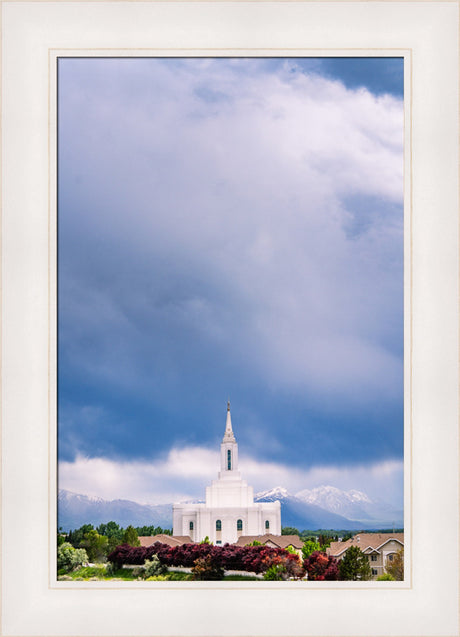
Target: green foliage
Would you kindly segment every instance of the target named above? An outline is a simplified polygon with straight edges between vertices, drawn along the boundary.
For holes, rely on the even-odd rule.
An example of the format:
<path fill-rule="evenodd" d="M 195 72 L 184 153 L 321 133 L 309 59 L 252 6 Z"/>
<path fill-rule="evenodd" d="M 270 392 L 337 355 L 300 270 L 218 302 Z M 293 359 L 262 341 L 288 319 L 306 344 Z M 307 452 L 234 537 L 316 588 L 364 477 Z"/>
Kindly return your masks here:
<path fill-rule="evenodd" d="M 395 578 L 389 573 L 383 573 L 383 574 L 378 576 L 377 579 L 377 581 L 395 581 Z"/>
<path fill-rule="evenodd" d="M 355 546 L 351 546 L 346 552 L 339 565 L 340 580 L 369 580 L 371 577 L 371 570 L 367 556 L 363 553 L 359 547 Z"/>
<path fill-rule="evenodd" d="M 274 564 L 265 571 L 264 576 L 264 580 L 279 581 L 287 579 L 286 572 L 286 568 L 284 564 Z"/>
<path fill-rule="evenodd" d="M 326 551 L 326 550 L 330 545 L 332 541 L 333 537 L 327 534 L 321 533 L 319 536 L 318 541 L 320 545 L 322 551 Z"/>
<path fill-rule="evenodd" d="M 152 536 L 161 534 L 168 535 L 172 536 L 172 529 L 163 529 L 163 527 L 150 525 L 150 526 L 135 527 L 138 535 L 139 536 Z"/>
<path fill-rule="evenodd" d="M 123 538 L 119 539 L 115 536 L 113 536 L 108 538 L 107 552 L 107 556 L 110 553 L 118 546 L 122 543 L 122 539 Z"/>
<path fill-rule="evenodd" d="M 72 574 L 75 579 L 76 577 L 85 579 L 104 578 L 106 574 L 106 569 L 104 565 L 100 565 L 98 566 L 86 567 L 82 567 L 78 569 Z"/>
<path fill-rule="evenodd" d="M 90 562 L 103 562 L 106 558 L 108 547 L 108 538 L 105 536 L 99 535 L 95 529 L 90 529 L 84 536 L 80 546 L 86 550 Z"/>
<path fill-rule="evenodd" d="M 299 531 L 297 528 L 293 527 L 282 527 L 281 531 L 281 535 L 299 535 Z"/>
<path fill-rule="evenodd" d="M 144 577 L 148 578 L 160 575 L 162 575 L 167 572 L 167 568 L 161 563 L 157 555 L 153 555 L 151 559 L 145 561 L 144 566 Z"/>
<path fill-rule="evenodd" d="M 85 534 L 94 529 L 93 524 L 86 524 L 75 530 L 70 530 L 66 538 L 68 542 L 72 544 L 75 548 L 79 548 Z"/>
<path fill-rule="evenodd" d="M 308 558 L 312 553 L 316 551 L 320 551 L 321 549 L 319 542 L 316 541 L 316 539 L 309 539 L 304 542 L 302 549 L 302 555 L 304 560 Z"/>
<path fill-rule="evenodd" d="M 70 543 L 66 542 L 59 546 L 57 552 L 57 567 L 58 571 L 69 572 L 89 560 L 86 552 L 84 549 L 75 549 Z"/>
<path fill-rule="evenodd" d="M 58 533 L 57 536 L 57 545 L 58 547 L 65 543 L 66 541 L 66 535 L 61 533 Z"/>
<path fill-rule="evenodd" d="M 109 522 L 100 524 L 96 529 L 99 535 L 105 536 L 109 539 L 109 543 L 116 541 L 116 545 L 115 543 L 114 546 L 121 544 L 123 536 L 123 530 L 114 520 Z"/>
<path fill-rule="evenodd" d="M 199 543 L 202 544 L 208 544 L 209 546 L 210 542 L 209 536 L 205 536 L 205 538 Z"/>
<path fill-rule="evenodd" d="M 224 573 L 223 567 L 215 560 L 211 554 L 196 559 L 192 571 L 193 579 L 198 580 L 219 580 L 223 579 Z"/>
<path fill-rule="evenodd" d="M 387 558 L 386 562 L 385 567 L 386 572 L 392 576 L 395 580 L 400 581 L 404 581 L 404 549 L 400 549 L 396 554 L 393 554 L 393 560 L 391 561 Z"/>
<path fill-rule="evenodd" d="M 146 581 L 166 581 L 171 579 L 167 576 L 169 575 L 156 575 L 158 576 L 153 576 L 146 578 Z"/>
<path fill-rule="evenodd" d="M 262 546 L 262 543 L 256 540 L 254 540 L 254 541 L 245 545 L 246 546 Z"/>
<path fill-rule="evenodd" d="M 140 546 L 140 543 L 136 529 L 131 525 L 129 525 L 126 529 L 123 535 L 122 542 L 124 544 L 128 544 L 131 546 Z"/>
<path fill-rule="evenodd" d="M 297 551 L 290 545 L 289 545 L 285 547 L 284 550 L 291 554 L 296 555 L 298 555 Z"/>

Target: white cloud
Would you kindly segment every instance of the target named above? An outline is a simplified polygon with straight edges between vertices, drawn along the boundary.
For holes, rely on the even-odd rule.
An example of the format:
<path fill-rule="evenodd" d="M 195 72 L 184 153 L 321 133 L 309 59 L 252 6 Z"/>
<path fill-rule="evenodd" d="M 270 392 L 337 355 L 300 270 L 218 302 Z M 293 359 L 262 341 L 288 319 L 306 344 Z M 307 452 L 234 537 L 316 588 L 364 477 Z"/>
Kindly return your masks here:
<path fill-rule="evenodd" d="M 106 499 L 128 499 L 143 503 L 164 503 L 196 498 L 204 499 L 205 488 L 217 475 L 220 459 L 219 452 L 201 447 L 173 448 L 166 457 L 160 460 L 144 461 L 118 461 L 101 458 L 86 458 L 79 455 L 73 462 L 61 461 L 58 468 L 59 487 L 78 493 L 102 497 Z M 294 494 L 303 489 L 326 485 L 335 486 L 342 489 L 358 489 L 373 497 L 377 497 L 390 504 L 401 505 L 403 464 L 400 460 L 385 461 L 368 465 L 338 466 L 315 466 L 307 468 L 296 468 L 278 463 L 261 461 L 242 455 L 238 464 L 243 476 L 256 492 L 282 485 Z"/>
<path fill-rule="evenodd" d="M 114 73 L 101 62 L 88 67 L 84 81 L 98 83 L 98 91 L 72 95 L 74 109 L 80 108 L 94 124 L 79 137 L 72 131 L 71 166 L 82 155 L 76 170 L 83 175 L 85 187 L 79 192 L 81 221 L 86 214 L 92 225 L 123 241 L 124 249 L 149 260 L 149 254 L 170 261 L 172 254 L 178 266 L 205 283 L 155 314 L 159 322 L 174 313 L 174 320 L 234 355 L 244 351 L 245 367 L 270 383 L 302 392 L 306 388 L 352 396 L 354 386 L 361 395 L 393 399 L 401 386 L 402 352 L 387 348 L 402 284 L 402 218 L 395 220 L 390 207 L 383 219 L 369 209 L 365 237 L 351 240 L 343 229 L 356 212 L 347 205 L 347 196 L 371 196 L 390 203 L 402 202 L 402 149 L 403 113 L 401 100 L 387 96 L 378 97 L 362 89 L 357 92 L 317 75 L 291 74 L 288 69 L 262 73 L 259 61 L 240 63 L 204 60 L 156 66 L 154 73 L 123 61 Z M 89 292 L 84 306 L 90 322 L 104 314 L 105 331 L 129 321 L 119 308 L 124 298 L 117 290 L 110 300 Z M 231 314 L 209 284 L 228 289 Z M 161 294 L 157 278 L 152 284 L 152 302 Z M 110 281 L 103 294 L 111 296 Z M 195 72 L 199 65 L 205 75 Z"/>

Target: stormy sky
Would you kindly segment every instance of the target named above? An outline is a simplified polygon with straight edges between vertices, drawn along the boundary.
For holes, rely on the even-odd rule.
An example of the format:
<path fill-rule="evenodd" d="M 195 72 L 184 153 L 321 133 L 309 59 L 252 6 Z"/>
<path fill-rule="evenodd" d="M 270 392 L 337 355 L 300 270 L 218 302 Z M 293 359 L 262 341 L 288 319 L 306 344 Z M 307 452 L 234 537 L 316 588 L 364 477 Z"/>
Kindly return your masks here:
<path fill-rule="evenodd" d="M 323 484 L 358 489 L 399 506 L 402 500 L 403 416 L 403 60 L 394 58 L 214 58 L 61 58 L 58 65 L 58 416 L 59 486 L 80 493 L 154 503 L 203 496 L 204 486 L 217 476 L 219 445 L 224 432 L 227 399 L 231 399 L 233 427 L 239 444 L 241 472 L 258 491 L 281 485 L 293 492 Z"/>

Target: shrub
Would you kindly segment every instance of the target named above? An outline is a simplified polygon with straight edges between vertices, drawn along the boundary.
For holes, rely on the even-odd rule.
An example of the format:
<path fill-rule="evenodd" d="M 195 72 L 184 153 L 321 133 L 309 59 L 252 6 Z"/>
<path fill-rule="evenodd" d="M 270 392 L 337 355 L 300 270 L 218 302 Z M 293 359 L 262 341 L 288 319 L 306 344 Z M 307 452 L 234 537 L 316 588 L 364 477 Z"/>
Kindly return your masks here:
<path fill-rule="evenodd" d="M 154 555 L 158 557 L 160 563 L 168 567 L 180 566 L 187 567 L 194 567 L 196 560 L 210 557 L 213 564 L 223 569 L 230 570 L 241 570 L 258 573 L 266 571 L 272 564 L 275 558 L 287 558 L 286 567 L 290 577 L 296 577 L 303 576 L 303 569 L 298 555 L 289 553 L 283 549 L 264 546 L 247 546 L 243 547 L 235 545 L 216 546 L 205 543 L 190 543 L 173 547 L 157 542 L 153 545 L 148 547 L 133 547 L 126 544 L 116 547 L 108 556 L 108 560 L 114 564 L 119 569 L 123 564 L 142 565 Z"/>
<path fill-rule="evenodd" d="M 307 539 L 304 543 L 302 549 L 302 553 L 304 560 L 308 559 L 308 558 L 313 552 L 322 550 L 321 549 L 320 544 L 315 540 L 311 539 Z"/>
<path fill-rule="evenodd" d="M 151 560 L 146 560 L 144 564 L 144 576 L 147 578 L 155 577 L 163 574 L 168 570 L 160 561 L 157 555 L 153 555 Z"/>
<path fill-rule="evenodd" d="M 264 579 L 271 580 L 286 580 L 290 578 L 299 579 L 305 575 L 305 570 L 303 569 L 297 554 L 289 554 L 285 555 L 279 554 L 266 556 L 264 559 L 264 564 L 265 568 Z"/>
<path fill-rule="evenodd" d="M 114 575 L 117 569 L 114 563 L 110 562 L 108 562 L 106 566 L 106 575 L 110 576 L 110 577 Z"/>
<path fill-rule="evenodd" d="M 383 573 L 383 574 L 378 576 L 377 579 L 377 581 L 395 581 L 395 578 L 389 573 Z"/>
<path fill-rule="evenodd" d="M 193 579 L 198 580 L 221 580 L 224 575 L 224 568 L 214 559 L 212 555 L 208 554 L 207 556 L 196 559 L 192 571 Z"/>
<path fill-rule="evenodd" d="M 405 550 L 401 549 L 393 556 L 393 560 L 391 562 L 387 557 L 386 567 L 386 572 L 390 574 L 395 580 L 404 581 L 404 551 Z"/>
<path fill-rule="evenodd" d="M 304 562 L 304 567 L 307 572 L 309 580 L 321 581 L 328 580 L 338 580 L 338 567 L 336 559 L 331 556 L 327 556 L 326 553 L 319 551 L 314 551 Z"/>
<path fill-rule="evenodd" d="M 157 576 L 152 576 L 147 578 L 146 581 L 166 581 L 169 579 L 167 575 L 155 575 Z"/>
<path fill-rule="evenodd" d="M 59 546 L 57 552 L 57 567 L 59 571 L 69 572 L 79 566 L 88 561 L 88 557 L 86 551 L 83 549 L 75 549 L 70 543 L 66 542 Z"/>
<path fill-rule="evenodd" d="M 264 576 L 264 580 L 278 581 L 287 579 L 286 573 L 286 569 L 284 564 L 274 564 L 265 571 Z"/>

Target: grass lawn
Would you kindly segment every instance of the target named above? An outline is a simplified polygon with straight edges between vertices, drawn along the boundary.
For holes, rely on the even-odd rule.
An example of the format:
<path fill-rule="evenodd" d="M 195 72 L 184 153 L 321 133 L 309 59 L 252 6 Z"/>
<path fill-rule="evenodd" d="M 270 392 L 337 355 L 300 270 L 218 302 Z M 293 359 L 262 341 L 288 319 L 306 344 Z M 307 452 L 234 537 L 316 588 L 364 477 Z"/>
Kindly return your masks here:
<path fill-rule="evenodd" d="M 148 578 L 145 580 L 138 576 L 134 569 L 124 568 L 119 569 L 111 573 L 107 573 L 105 564 L 100 564 L 102 565 L 82 567 L 69 573 L 58 572 L 58 580 L 61 581 L 161 581 L 189 581 L 193 580 L 193 576 L 189 573 L 172 570 L 163 575 Z M 258 577 L 238 575 L 230 575 L 224 577 L 224 581 L 260 581 Z"/>

